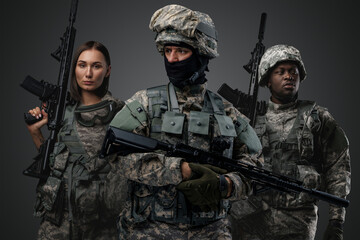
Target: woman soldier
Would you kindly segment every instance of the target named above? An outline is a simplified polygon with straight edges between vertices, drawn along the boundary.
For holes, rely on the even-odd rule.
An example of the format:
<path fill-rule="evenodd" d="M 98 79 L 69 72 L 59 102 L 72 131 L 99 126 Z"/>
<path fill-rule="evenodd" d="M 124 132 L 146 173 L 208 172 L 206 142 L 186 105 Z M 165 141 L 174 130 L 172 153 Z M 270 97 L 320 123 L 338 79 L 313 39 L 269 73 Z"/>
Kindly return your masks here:
<path fill-rule="evenodd" d="M 37 200 L 35 208 L 35 216 L 42 217 L 40 228 L 38 234 L 38 239 L 116 239 L 116 214 L 120 212 L 122 200 L 112 198 L 124 196 L 120 191 L 126 191 L 120 179 L 110 171 L 111 158 L 99 159 L 98 154 L 105 135 L 107 126 L 117 112 L 124 106 L 123 102 L 111 96 L 108 88 L 111 69 L 109 52 L 103 44 L 95 41 L 88 41 L 79 47 L 75 53 L 72 65 L 70 89 L 70 94 L 75 103 L 66 107 L 63 125 L 58 134 L 54 150 L 50 158 L 50 175 L 44 184 L 40 184 L 37 188 Z M 27 127 L 37 148 L 45 141 L 40 128 L 48 123 L 48 115 L 45 110 L 38 107 L 28 111 L 35 117 L 41 120 Z"/>

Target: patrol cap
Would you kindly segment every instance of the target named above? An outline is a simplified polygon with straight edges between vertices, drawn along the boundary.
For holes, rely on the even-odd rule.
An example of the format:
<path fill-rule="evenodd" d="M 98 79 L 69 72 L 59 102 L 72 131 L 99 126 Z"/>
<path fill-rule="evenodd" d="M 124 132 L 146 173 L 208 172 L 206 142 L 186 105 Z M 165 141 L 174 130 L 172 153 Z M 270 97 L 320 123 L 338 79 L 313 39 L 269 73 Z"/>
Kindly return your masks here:
<path fill-rule="evenodd" d="M 292 46 L 282 44 L 280 45 L 275 45 L 267 49 L 263 55 L 260 62 L 259 67 L 258 81 L 260 86 L 266 86 L 266 82 L 269 72 L 277 63 L 285 61 L 293 61 L 297 63 L 299 69 L 300 75 L 300 81 L 303 81 L 306 77 L 306 72 L 299 50 Z"/>
<path fill-rule="evenodd" d="M 149 28 L 153 31 L 157 33 L 155 40 L 158 51 L 163 54 L 165 45 L 173 43 L 185 43 L 198 50 L 199 54 L 207 57 L 211 59 L 216 57 L 219 55 L 217 51 L 217 32 L 214 24 L 209 15 L 196 11 L 194 11 L 180 5 L 172 4 L 159 9 L 154 13 L 150 21 Z"/>

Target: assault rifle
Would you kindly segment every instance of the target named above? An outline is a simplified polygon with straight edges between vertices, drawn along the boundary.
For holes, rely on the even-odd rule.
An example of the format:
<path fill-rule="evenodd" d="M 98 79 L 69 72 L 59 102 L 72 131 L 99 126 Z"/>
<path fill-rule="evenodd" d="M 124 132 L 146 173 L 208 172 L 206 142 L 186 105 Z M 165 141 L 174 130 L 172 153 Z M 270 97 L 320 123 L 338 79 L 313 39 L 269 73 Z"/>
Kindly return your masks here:
<path fill-rule="evenodd" d="M 23 174 L 29 176 L 39 178 L 45 180 L 49 174 L 49 159 L 50 155 L 53 151 L 59 129 L 61 128 L 63 121 L 66 104 L 69 100 L 68 92 L 67 91 L 69 74 L 71 65 L 72 55 L 76 32 L 74 25 L 76 17 L 78 2 L 78 0 L 72 0 L 70 13 L 69 24 L 61 40 L 61 44 L 55 52 L 50 55 L 60 62 L 60 68 L 57 85 L 56 85 L 43 81 L 39 81 L 28 75 L 20 86 L 22 87 L 31 93 L 39 97 L 40 101 L 46 103 L 46 110 L 48 114 L 48 123 L 47 125 L 50 132 L 48 138 L 41 146 L 38 154 L 34 159 L 35 161 L 28 168 L 23 171 Z M 29 113 L 24 113 L 25 122 L 30 125 L 40 120 L 35 118 Z"/>
<path fill-rule="evenodd" d="M 250 125 L 253 126 L 255 125 L 256 116 L 257 112 L 260 114 L 264 114 L 266 110 L 266 101 L 257 101 L 258 93 L 258 69 L 260 61 L 265 49 L 264 45 L 262 43 L 264 36 L 265 26 L 267 14 L 263 12 L 261 16 L 260 27 L 258 36 L 258 40 L 259 40 L 254 49 L 251 53 L 252 56 L 248 64 L 243 66 L 246 71 L 251 74 L 250 81 L 249 90 L 248 94 L 242 92 L 236 89 L 233 89 L 225 83 L 219 88 L 218 93 L 227 100 L 233 104 L 235 108 L 236 108 L 250 119 Z"/>
<path fill-rule="evenodd" d="M 314 189 L 310 189 L 303 187 L 300 181 L 265 170 L 245 163 L 240 160 L 236 160 L 222 156 L 216 153 L 207 152 L 181 143 L 173 144 L 163 142 L 119 129 L 115 127 L 110 127 L 107 132 L 104 143 L 99 157 L 104 157 L 111 154 L 116 153 L 120 155 L 126 155 L 133 152 L 152 152 L 160 150 L 165 151 L 168 156 L 179 157 L 185 158 L 189 162 L 196 162 L 202 164 L 210 164 L 225 169 L 229 172 L 238 172 L 250 179 L 256 184 L 260 184 L 260 186 L 267 187 L 280 191 L 290 193 L 299 193 L 304 192 L 317 199 L 321 200 L 343 207 L 348 207 L 349 201 L 327 193 Z"/>

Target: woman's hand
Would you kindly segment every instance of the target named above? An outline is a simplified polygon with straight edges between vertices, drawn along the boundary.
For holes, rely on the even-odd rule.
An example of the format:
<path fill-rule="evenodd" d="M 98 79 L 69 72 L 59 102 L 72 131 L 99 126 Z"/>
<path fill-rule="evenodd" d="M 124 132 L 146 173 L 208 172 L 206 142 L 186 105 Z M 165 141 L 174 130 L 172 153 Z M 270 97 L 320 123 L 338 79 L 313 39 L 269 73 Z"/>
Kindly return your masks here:
<path fill-rule="evenodd" d="M 39 107 L 38 107 L 29 110 L 28 113 L 30 114 L 37 119 L 40 119 L 42 116 L 42 119 L 41 120 L 30 125 L 26 125 L 31 136 L 35 144 L 37 149 L 39 149 L 41 144 L 44 142 L 44 138 L 41 131 L 41 127 L 47 124 L 48 122 L 48 115 L 45 111 L 44 108 L 47 105 L 43 104 L 43 108 L 41 110 Z"/>

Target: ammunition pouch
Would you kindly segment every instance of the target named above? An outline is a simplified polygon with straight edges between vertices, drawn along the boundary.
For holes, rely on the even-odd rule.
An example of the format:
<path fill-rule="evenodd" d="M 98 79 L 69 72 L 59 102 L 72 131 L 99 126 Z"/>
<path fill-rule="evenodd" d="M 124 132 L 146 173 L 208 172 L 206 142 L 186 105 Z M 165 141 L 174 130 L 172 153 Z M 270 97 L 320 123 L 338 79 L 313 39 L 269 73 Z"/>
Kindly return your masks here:
<path fill-rule="evenodd" d="M 135 222 L 139 223 L 147 220 L 148 219 L 155 221 L 163 222 L 171 224 L 176 224 L 180 223 L 189 224 L 196 226 L 206 225 L 210 223 L 226 217 L 227 213 L 230 208 L 230 204 L 228 200 L 221 200 L 219 210 L 207 212 L 202 212 L 199 207 L 194 206 L 189 203 L 181 192 L 176 190 L 175 186 L 171 185 L 160 187 L 154 187 L 132 183 L 132 209 L 131 213 Z"/>

